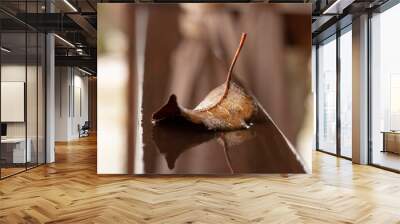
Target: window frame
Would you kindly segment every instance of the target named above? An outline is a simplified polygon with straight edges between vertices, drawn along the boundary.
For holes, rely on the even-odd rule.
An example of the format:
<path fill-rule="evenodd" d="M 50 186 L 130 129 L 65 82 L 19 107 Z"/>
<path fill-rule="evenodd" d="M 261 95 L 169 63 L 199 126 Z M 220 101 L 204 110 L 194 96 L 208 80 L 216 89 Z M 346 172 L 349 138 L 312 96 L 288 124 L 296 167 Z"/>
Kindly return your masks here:
<path fill-rule="evenodd" d="M 316 85 L 316 144 L 315 142 L 316 147 L 316 151 L 326 153 L 331 155 L 349 160 L 353 158 L 342 155 L 341 150 L 341 132 L 340 105 L 341 101 L 340 97 L 341 93 L 340 87 L 341 81 L 341 71 L 340 62 L 341 58 L 340 51 L 340 42 L 341 36 L 348 32 L 352 32 L 352 23 L 350 23 L 341 28 L 336 30 L 336 32 L 321 40 L 318 40 L 317 44 L 315 44 L 316 50 L 315 56 L 316 56 L 315 80 L 316 80 L 315 87 Z M 320 123 L 319 113 L 320 109 L 318 104 L 320 95 L 319 86 L 320 79 L 319 68 L 319 52 L 318 50 L 321 44 L 330 42 L 331 41 L 336 41 L 336 102 L 336 149 L 335 153 L 330 152 L 326 150 L 320 148 L 319 139 L 319 121 Z"/>
<path fill-rule="evenodd" d="M 385 170 L 397 173 L 400 173 L 400 170 L 381 165 L 373 162 L 373 138 L 372 115 L 373 117 L 372 110 L 372 104 L 373 106 L 372 97 L 373 92 L 372 83 L 372 75 L 373 77 L 372 70 L 373 70 L 372 65 L 372 55 L 373 53 L 372 48 L 373 42 L 372 44 L 373 39 L 372 30 L 373 32 L 372 25 L 372 20 L 375 14 L 379 14 L 383 13 L 388 10 L 397 5 L 400 4 L 400 0 L 389 0 L 381 5 L 375 8 L 368 11 L 368 32 L 367 36 L 368 40 L 368 67 L 367 71 L 368 81 L 368 108 L 367 112 L 368 120 L 367 128 L 368 136 L 368 146 L 367 159 L 368 165 L 379 168 Z"/>

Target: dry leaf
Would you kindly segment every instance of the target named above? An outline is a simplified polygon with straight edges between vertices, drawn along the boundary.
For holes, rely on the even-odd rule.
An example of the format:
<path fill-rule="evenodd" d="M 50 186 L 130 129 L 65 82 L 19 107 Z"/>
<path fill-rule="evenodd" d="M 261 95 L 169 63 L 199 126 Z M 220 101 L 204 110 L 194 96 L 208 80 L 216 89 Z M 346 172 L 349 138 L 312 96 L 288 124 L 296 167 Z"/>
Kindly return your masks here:
<path fill-rule="evenodd" d="M 168 118 L 183 117 L 189 121 L 196 124 L 201 124 L 212 130 L 234 130 L 244 128 L 248 128 L 249 126 L 246 122 L 250 120 L 255 114 L 257 110 L 257 106 L 253 98 L 249 95 L 239 86 L 231 80 L 233 69 L 246 38 L 246 34 L 243 32 L 240 43 L 228 72 L 228 77 L 224 84 L 220 85 L 209 93 L 203 101 L 192 110 L 179 106 L 175 95 L 171 95 L 166 105 L 153 114 L 152 120 L 155 123 Z"/>

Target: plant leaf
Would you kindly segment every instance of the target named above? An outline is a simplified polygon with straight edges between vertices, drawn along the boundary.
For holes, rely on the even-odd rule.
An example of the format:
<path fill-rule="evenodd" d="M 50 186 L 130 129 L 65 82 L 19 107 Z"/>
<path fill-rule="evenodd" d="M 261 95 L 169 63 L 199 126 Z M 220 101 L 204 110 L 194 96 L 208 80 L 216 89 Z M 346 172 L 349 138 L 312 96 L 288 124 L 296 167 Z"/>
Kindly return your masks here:
<path fill-rule="evenodd" d="M 244 128 L 248 128 L 249 126 L 246 122 L 250 120 L 254 116 L 257 111 L 257 106 L 253 98 L 249 95 L 238 85 L 231 80 L 233 69 L 244 43 L 247 34 L 243 33 L 241 39 L 240 43 L 230 67 L 226 81 L 221 85 L 212 90 L 193 110 L 178 106 L 176 95 L 171 95 L 167 103 L 155 113 L 153 115 L 152 119 L 154 123 L 156 123 L 164 119 L 179 117 L 183 117 L 189 121 L 196 124 L 201 124 L 209 129 L 216 130 L 234 130 Z"/>

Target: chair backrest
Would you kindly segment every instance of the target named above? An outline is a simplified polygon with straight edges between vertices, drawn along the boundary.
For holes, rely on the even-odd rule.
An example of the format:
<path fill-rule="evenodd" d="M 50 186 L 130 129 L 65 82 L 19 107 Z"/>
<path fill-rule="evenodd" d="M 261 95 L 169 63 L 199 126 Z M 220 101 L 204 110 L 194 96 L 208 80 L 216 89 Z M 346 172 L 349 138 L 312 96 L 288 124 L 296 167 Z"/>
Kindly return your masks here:
<path fill-rule="evenodd" d="M 82 128 L 89 128 L 90 126 L 90 125 L 89 121 L 85 121 L 84 126 L 83 124 Z"/>

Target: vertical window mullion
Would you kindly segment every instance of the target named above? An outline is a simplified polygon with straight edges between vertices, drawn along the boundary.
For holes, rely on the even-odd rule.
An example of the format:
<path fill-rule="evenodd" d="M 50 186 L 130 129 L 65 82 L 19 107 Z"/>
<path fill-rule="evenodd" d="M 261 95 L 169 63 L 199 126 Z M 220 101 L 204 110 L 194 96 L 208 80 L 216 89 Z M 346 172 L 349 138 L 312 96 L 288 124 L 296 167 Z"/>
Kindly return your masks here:
<path fill-rule="evenodd" d="M 27 124 L 28 126 L 27 111 L 27 84 L 28 78 L 27 80 L 28 74 L 27 76 L 28 72 L 28 27 L 26 23 L 25 26 L 25 85 L 24 92 L 25 90 L 24 97 L 25 95 L 24 106 L 24 110 L 25 130 L 25 169 L 26 171 L 28 167 L 27 163 L 28 155 L 27 149 L 28 149 L 27 133 L 28 131 Z M 27 21 L 27 0 L 25 2 L 25 21 Z"/>
<path fill-rule="evenodd" d="M 315 79 L 316 101 L 315 105 L 316 109 L 316 148 L 318 151 L 319 147 L 319 91 L 320 93 L 319 84 L 319 44 L 317 44 L 316 47 L 316 54 L 315 52 L 316 58 L 316 66 L 315 71 L 316 69 L 316 75 Z"/>
<path fill-rule="evenodd" d="M 2 66 L 2 53 L 0 50 L 0 124 L 2 124 L 1 119 L 1 90 L 2 74 L 1 70 Z M 1 24 L 3 23 L 0 23 L 0 47 L 2 47 L 2 34 L 1 27 L 2 29 Z M 2 175 L 1 170 L 2 172 L 2 168 L 1 159 L 0 161 L 0 179 L 2 179 Z M 2 150 L 2 146 L 1 145 L 3 144 L 0 144 L 0 159 L 2 158 L 1 155 Z"/>
<path fill-rule="evenodd" d="M 339 29 L 338 29 L 336 33 L 336 154 L 341 157 L 341 128 L 340 107 L 340 103 L 341 99 L 340 95 L 341 91 L 340 87 L 341 77 L 340 53 L 340 39 L 341 33 Z"/>
<path fill-rule="evenodd" d="M 372 15 L 372 11 L 368 12 L 368 37 L 367 35 L 368 41 L 368 47 L 367 62 L 368 66 L 367 83 L 368 87 L 367 92 L 367 98 L 368 106 L 367 115 L 368 123 L 367 121 L 368 137 L 368 147 L 367 145 L 368 150 L 367 163 L 372 165 L 373 161 L 373 155 L 372 134 L 372 87 L 371 83 L 372 79 L 372 66 L 371 62 L 372 52 L 372 32 L 371 25 Z"/>
<path fill-rule="evenodd" d="M 39 164 L 39 33 L 37 30 L 36 35 L 36 79 L 36 166 L 40 165 Z M 36 3 L 36 12 L 38 15 L 39 11 L 39 1 L 37 0 Z"/>

